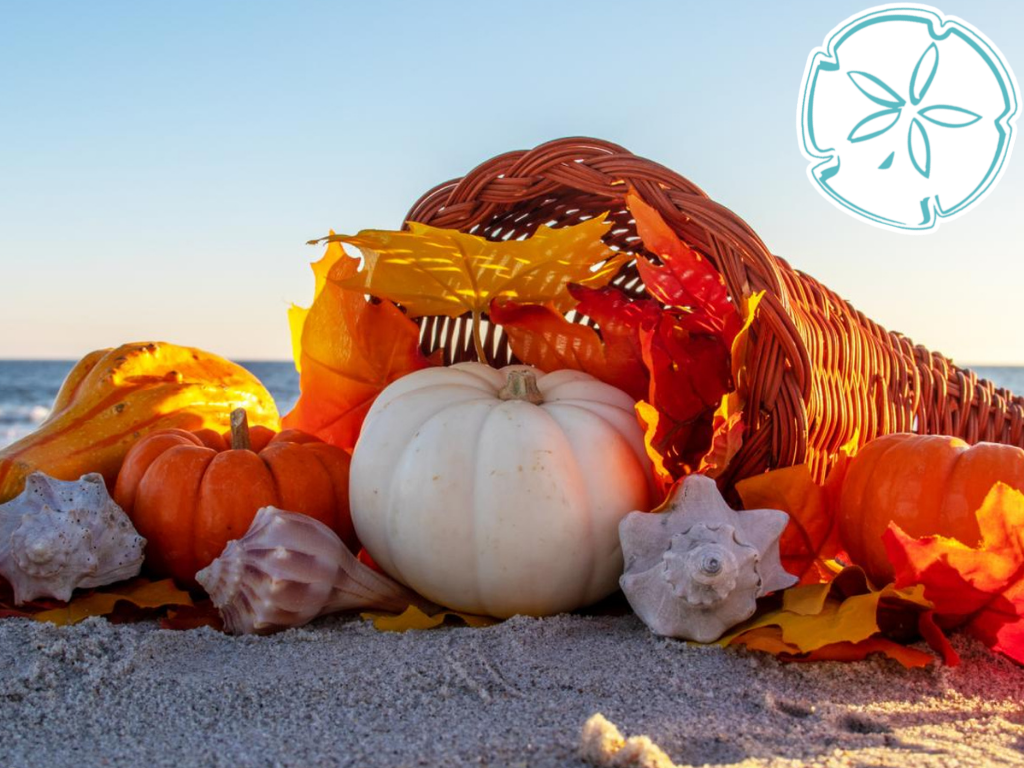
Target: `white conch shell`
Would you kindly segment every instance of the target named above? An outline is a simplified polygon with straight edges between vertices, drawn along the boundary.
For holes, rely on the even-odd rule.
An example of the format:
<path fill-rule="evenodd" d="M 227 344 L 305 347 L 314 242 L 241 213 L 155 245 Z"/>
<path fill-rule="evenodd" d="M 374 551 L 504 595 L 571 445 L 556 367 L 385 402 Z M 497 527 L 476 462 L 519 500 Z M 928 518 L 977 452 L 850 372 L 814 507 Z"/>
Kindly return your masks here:
<path fill-rule="evenodd" d="M 221 614 L 227 631 L 236 634 L 265 634 L 303 625 L 326 613 L 367 608 L 399 612 L 412 604 L 425 608 L 431 605 L 409 590 L 360 562 L 329 527 L 309 516 L 285 511 L 269 506 L 259 510 L 245 536 L 228 543 L 220 556 L 196 575 L 196 579 L 208 593 Z"/>
<path fill-rule="evenodd" d="M 145 539 L 138 535 L 127 516 L 109 495 L 102 476 L 97 473 L 86 474 L 76 481 L 61 481 L 36 471 L 27 477 L 24 490 L 18 497 L 0 505 L 0 574 L 12 585 L 16 604 L 42 597 L 51 597 L 64 601 L 69 600 L 74 589 L 96 587 L 124 580 L 138 574 L 144 558 Z"/>
<path fill-rule="evenodd" d="M 657 634 L 705 642 L 716 640 L 728 629 L 754 614 L 757 597 L 793 585 L 798 579 L 782 569 L 778 541 L 789 520 L 787 513 L 775 510 L 734 511 L 725 503 L 714 481 L 702 475 L 690 475 L 674 490 L 664 513 L 631 512 L 618 526 L 626 568 L 619 584 L 637 615 Z"/>

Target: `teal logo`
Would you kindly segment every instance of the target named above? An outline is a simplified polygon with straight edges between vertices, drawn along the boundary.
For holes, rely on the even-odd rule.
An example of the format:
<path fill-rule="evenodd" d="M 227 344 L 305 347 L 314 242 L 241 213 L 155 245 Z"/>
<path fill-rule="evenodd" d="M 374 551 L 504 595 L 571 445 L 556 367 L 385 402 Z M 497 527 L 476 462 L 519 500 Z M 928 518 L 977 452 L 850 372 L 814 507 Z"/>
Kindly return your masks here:
<path fill-rule="evenodd" d="M 875 225 L 912 233 L 932 232 L 941 220 L 957 217 L 984 198 L 1003 173 L 1013 145 L 1018 107 L 1018 89 L 1015 77 L 995 45 L 972 25 L 927 6 L 902 4 L 876 7 L 843 21 L 808 58 L 798 111 L 798 130 L 811 181 L 827 199 L 844 210 Z"/>

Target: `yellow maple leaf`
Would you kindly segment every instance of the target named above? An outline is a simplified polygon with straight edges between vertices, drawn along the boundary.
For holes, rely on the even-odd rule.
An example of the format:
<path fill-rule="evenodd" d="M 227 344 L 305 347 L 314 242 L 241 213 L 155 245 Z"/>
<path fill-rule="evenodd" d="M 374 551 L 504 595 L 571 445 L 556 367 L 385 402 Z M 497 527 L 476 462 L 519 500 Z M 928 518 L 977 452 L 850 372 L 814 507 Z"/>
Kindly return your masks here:
<path fill-rule="evenodd" d="M 419 630 L 432 629 L 442 625 L 447 618 L 451 617 L 460 620 L 470 627 L 479 628 L 493 625 L 499 621 L 490 617 L 462 613 L 454 611 L 442 611 L 433 615 L 428 615 L 416 606 L 411 605 L 402 613 L 398 615 L 374 613 L 362 613 L 361 618 L 372 621 L 375 628 L 380 631 L 403 632 L 410 630 Z"/>
<path fill-rule="evenodd" d="M 193 603 L 188 593 L 177 588 L 171 579 L 152 582 L 142 577 L 132 581 L 89 593 L 73 598 L 66 606 L 33 614 L 32 618 L 37 621 L 63 625 L 74 624 L 92 616 L 104 616 L 113 612 L 118 602 L 126 601 L 140 608 L 158 608 L 171 605 L 192 607 Z"/>
<path fill-rule="evenodd" d="M 525 240 L 491 241 L 477 236 L 412 222 L 408 231 L 365 230 L 355 235 L 331 235 L 323 240 L 356 246 L 364 257 L 364 268 L 338 284 L 341 288 L 359 291 L 400 304 L 411 318 L 429 315 L 456 317 L 469 313 L 473 316 L 474 340 L 481 360 L 486 360 L 480 335 L 480 320 L 494 298 L 499 296 L 523 303 L 551 303 L 560 313 L 570 310 L 577 304 L 566 288 L 571 282 L 593 288 L 603 287 L 615 276 L 629 255 L 614 253 L 602 240 L 613 225 L 602 215 L 576 225 L 557 229 L 543 226 Z"/>

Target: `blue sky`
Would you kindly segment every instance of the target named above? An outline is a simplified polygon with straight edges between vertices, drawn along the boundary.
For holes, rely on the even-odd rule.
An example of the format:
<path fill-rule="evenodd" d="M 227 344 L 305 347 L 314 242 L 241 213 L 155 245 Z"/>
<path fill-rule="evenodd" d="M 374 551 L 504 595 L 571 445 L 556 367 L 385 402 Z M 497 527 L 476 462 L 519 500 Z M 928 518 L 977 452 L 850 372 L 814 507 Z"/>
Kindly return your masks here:
<path fill-rule="evenodd" d="M 774 251 L 836 290 L 877 321 L 966 363 L 1024 363 L 1024 163 L 1019 146 L 1000 184 L 979 207 L 928 236 L 909 237 L 862 224 L 828 204 L 808 183 L 796 133 L 796 104 L 807 55 L 840 20 L 869 6 L 865 3 L 522 2 L 514 4 L 436 1 L 429 3 L 224 2 L 114 3 L 0 2 L 0 261 L 5 289 L 0 308 L 0 357 L 79 357 L 91 349 L 139 339 L 164 339 L 246 359 L 289 357 L 286 311 L 291 302 L 308 303 L 313 283 L 307 264 L 320 253 L 303 243 L 332 229 L 395 228 L 419 193 L 500 152 L 575 133 L 606 138 L 672 167 L 746 218 Z M 1019 73 L 1024 72 L 1024 4 L 1000 2 L 949 2 L 939 9 L 965 18 L 991 37 Z"/>

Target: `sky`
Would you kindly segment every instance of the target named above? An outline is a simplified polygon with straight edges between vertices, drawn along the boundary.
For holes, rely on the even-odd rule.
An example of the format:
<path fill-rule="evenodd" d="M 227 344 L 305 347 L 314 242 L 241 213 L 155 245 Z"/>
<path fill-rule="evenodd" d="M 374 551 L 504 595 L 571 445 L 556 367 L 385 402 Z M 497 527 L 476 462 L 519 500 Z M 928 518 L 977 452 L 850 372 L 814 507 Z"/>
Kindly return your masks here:
<path fill-rule="evenodd" d="M 810 185 L 797 139 L 796 107 L 807 56 L 841 20 L 871 5 L 848 2 L 515 2 L 280 2 L 70 3 L 0 0 L 0 329 L 0 358 L 78 358 L 93 349 L 138 340 L 163 340 L 199 347 L 237 359 L 288 359 L 287 307 L 310 302 L 313 284 L 308 264 L 321 254 L 305 241 L 335 231 L 400 227 L 404 213 L 423 191 L 497 154 L 570 134 L 607 139 L 677 170 L 748 221 L 772 251 L 826 284 L 882 325 L 967 364 L 1024 364 L 1024 149 L 1019 144 L 1000 183 L 978 207 L 927 236 L 909 236 L 872 227 L 835 208 Z M 1024 3 L 970 1 L 937 6 L 980 27 L 1024 78 Z"/>

